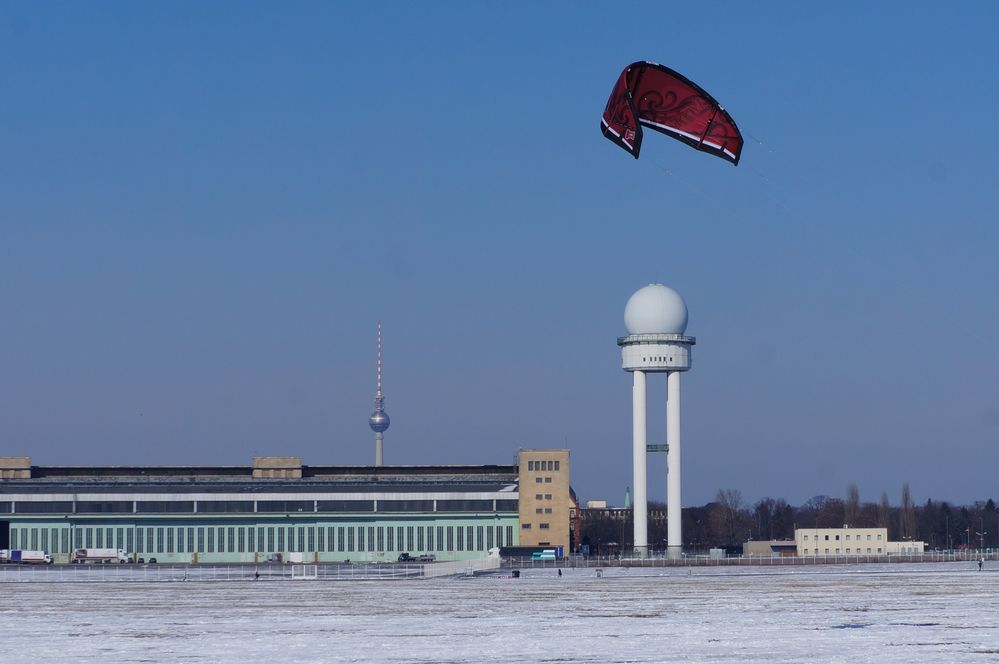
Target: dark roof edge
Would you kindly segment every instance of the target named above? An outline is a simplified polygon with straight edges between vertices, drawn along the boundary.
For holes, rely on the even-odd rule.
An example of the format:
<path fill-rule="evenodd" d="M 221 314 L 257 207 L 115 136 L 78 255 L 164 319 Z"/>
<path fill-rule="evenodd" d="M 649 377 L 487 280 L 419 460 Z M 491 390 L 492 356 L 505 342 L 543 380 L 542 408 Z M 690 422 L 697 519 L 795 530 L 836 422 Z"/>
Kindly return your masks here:
<path fill-rule="evenodd" d="M 240 477 L 252 478 L 254 468 L 250 466 L 31 466 L 31 479 L 67 477 Z M 453 475 L 476 475 L 517 474 L 518 465 L 487 464 L 483 465 L 404 465 L 382 466 L 301 466 L 302 479 L 326 476 L 393 476 L 400 475 L 423 476 L 442 474 Z"/>

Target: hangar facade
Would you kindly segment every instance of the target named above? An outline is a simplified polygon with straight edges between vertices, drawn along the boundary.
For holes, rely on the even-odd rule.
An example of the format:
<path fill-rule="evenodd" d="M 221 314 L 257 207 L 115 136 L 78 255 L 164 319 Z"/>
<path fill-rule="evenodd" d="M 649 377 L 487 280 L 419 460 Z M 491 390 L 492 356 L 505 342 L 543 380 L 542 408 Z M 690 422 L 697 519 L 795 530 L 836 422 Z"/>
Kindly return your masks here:
<path fill-rule="evenodd" d="M 569 547 L 569 514 L 568 450 L 520 450 L 516 465 L 307 466 L 297 457 L 254 457 L 252 466 L 102 467 L 32 466 L 30 457 L 0 457 L 0 548 L 48 550 L 57 564 L 68 562 L 73 548 L 121 548 L 137 557 L 164 563 L 230 563 L 274 560 L 312 562 L 395 561 L 401 553 L 434 555 L 437 560 L 481 559 L 491 548 L 521 545 L 521 523 L 531 524 L 526 540 L 538 545 L 540 524 L 546 523 L 544 545 Z M 520 489 L 530 484 L 531 497 L 523 502 Z"/>

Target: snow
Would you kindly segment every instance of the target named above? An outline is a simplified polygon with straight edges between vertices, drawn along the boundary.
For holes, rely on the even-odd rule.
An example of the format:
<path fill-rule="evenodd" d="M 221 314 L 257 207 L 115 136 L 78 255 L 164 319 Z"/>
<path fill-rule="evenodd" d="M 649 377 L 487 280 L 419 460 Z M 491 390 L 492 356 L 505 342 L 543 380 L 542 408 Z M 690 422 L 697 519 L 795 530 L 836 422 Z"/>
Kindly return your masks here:
<path fill-rule="evenodd" d="M 802 567 L 622 569 L 566 569 L 524 570 L 520 579 L 490 576 L 421 580 L 338 581 L 323 580 L 71 582 L 0 583 L 0 658 L 5 663 L 85 661 L 144 662 L 665 662 L 914 662 L 993 661 L 999 654 L 999 567 L 979 572 L 975 562 Z"/>

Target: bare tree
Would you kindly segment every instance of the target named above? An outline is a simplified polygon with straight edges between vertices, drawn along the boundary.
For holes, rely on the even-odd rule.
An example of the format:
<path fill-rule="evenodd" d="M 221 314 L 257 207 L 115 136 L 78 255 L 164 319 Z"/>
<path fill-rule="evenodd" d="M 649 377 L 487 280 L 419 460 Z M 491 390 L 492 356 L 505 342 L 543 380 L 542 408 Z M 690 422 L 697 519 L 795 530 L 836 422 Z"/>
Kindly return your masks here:
<path fill-rule="evenodd" d="M 758 534 L 758 539 L 773 539 L 774 524 L 774 520 L 776 509 L 776 501 L 768 497 L 760 500 L 754 505 L 753 514 L 755 525 L 755 529 Z"/>
<path fill-rule="evenodd" d="M 902 539 L 912 539 L 915 537 L 916 525 L 916 518 L 914 506 L 912 501 L 908 481 L 902 485 L 900 520 L 900 530 Z"/>
<path fill-rule="evenodd" d="M 752 524 L 752 520 L 749 514 L 743 508 L 743 499 L 740 491 L 733 489 L 725 489 L 718 492 L 715 505 L 710 516 L 714 540 L 718 544 L 731 547 L 749 538 L 749 534 Z"/>
<path fill-rule="evenodd" d="M 856 484 L 852 483 L 848 485 L 846 502 L 844 506 L 844 518 L 845 524 L 856 525 L 860 512 L 860 505 L 859 490 Z"/>
<path fill-rule="evenodd" d="M 884 490 L 881 496 L 881 500 L 878 508 L 877 517 L 877 526 L 887 528 L 889 524 L 890 513 L 891 509 L 887 494 Z"/>

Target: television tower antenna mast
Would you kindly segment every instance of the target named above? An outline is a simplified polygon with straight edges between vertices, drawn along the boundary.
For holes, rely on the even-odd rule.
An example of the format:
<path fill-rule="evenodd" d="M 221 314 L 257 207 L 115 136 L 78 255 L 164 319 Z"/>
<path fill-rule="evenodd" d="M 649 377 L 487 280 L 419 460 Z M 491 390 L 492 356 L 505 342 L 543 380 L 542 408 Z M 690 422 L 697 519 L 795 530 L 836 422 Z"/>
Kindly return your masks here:
<path fill-rule="evenodd" d="M 382 349 L 381 322 L 380 319 L 377 323 L 376 385 L 376 391 L 374 407 L 374 412 L 369 419 L 369 425 L 375 433 L 375 466 L 383 466 L 383 433 L 390 427 L 390 418 L 384 410 L 384 398 L 382 390 Z"/>

